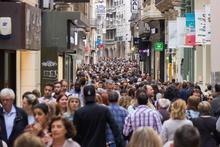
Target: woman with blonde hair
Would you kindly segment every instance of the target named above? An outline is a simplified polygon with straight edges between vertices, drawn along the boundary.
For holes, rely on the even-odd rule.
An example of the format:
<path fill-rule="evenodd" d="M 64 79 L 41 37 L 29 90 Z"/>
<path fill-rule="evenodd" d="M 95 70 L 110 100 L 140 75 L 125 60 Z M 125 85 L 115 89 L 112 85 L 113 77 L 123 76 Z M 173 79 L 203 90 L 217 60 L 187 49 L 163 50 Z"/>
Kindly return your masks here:
<path fill-rule="evenodd" d="M 80 108 L 81 105 L 80 100 L 78 96 L 79 95 L 72 95 L 68 97 L 67 108 L 67 113 L 66 111 L 63 115 L 65 119 L 66 118 L 68 121 L 73 122 L 74 116 L 75 111 L 79 108 Z"/>
<path fill-rule="evenodd" d="M 200 116 L 197 118 L 192 119 L 193 124 L 199 131 L 201 139 L 201 147 L 217 147 L 218 145 L 218 138 L 219 134 L 216 129 L 216 126 L 217 118 L 210 115 L 211 106 L 209 102 L 207 101 L 203 101 L 199 103 L 198 107 L 199 113 L 200 111 Z"/>
<path fill-rule="evenodd" d="M 160 136 L 161 134 L 161 138 L 163 142 L 163 144 L 164 144 L 169 141 L 172 141 L 174 136 L 175 131 L 181 126 L 186 125 L 192 125 L 192 122 L 186 119 L 186 117 L 185 112 L 187 107 L 185 101 L 180 99 L 178 99 L 172 103 L 171 106 L 171 110 L 170 119 L 164 122 L 163 127 L 162 125 L 162 130 Z"/>
<path fill-rule="evenodd" d="M 149 127 L 141 127 L 139 128 L 134 132 L 128 145 L 128 147 L 162 147 L 162 142 L 160 138 L 160 137 L 155 130 Z"/>

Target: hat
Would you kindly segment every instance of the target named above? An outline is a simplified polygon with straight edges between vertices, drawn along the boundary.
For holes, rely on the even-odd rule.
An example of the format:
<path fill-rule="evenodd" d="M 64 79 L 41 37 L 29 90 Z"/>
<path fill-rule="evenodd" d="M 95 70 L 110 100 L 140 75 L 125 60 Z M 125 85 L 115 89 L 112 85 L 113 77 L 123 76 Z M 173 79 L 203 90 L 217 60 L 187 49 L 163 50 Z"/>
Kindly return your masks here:
<path fill-rule="evenodd" d="M 86 85 L 83 90 L 84 97 L 95 97 L 96 95 L 95 86 L 93 85 Z"/>

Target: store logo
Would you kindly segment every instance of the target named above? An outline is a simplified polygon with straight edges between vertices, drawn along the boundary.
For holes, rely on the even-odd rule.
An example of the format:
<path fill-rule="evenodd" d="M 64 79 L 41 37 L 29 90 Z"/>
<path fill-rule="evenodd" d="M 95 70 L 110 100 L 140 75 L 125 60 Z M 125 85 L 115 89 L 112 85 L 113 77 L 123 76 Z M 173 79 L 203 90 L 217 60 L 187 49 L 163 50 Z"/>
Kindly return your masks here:
<path fill-rule="evenodd" d="M 10 38 L 10 36 L 12 33 L 12 26 L 11 17 L 0 17 L 0 38 L 6 39 Z"/>
<path fill-rule="evenodd" d="M 49 60 L 45 62 L 40 63 L 43 65 L 41 66 L 48 67 L 52 67 L 57 66 L 57 63 Z"/>

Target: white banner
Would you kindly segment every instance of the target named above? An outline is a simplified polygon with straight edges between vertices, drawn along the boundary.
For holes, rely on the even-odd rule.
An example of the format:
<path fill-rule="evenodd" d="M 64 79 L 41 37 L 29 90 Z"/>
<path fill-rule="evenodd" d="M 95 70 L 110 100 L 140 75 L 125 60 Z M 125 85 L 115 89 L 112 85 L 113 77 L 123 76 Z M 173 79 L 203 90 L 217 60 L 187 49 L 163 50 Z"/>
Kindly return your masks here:
<path fill-rule="evenodd" d="M 172 20 L 168 21 L 168 48 L 176 48 L 177 46 L 177 29 L 176 25 L 177 25 L 176 21 Z"/>
<path fill-rule="evenodd" d="M 177 29 L 177 43 L 176 43 L 178 48 L 184 48 L 185 40 L 186 26 L 186 18 L 184 17 L 177 17 L 177 21 L 176 23 L 177 27 L 176 25 Z"/>
<path fill-rule="evenodd" d="M 96 6 L 96 14 L 99 15 L 106 15 L 106 6 L 104 2 L 99 2 L 101 3 L 97 3 Z"/>
<path fill-rule="evenodd" d="M 210 5 L 206 5 L 205 8 L 206 22 L 206 44 L 210 44 L 211 42 L 211 12 Z"/>
<path fill-rule="evenodd" d="M 196 10 L 195 13 L 195 18 L 196 34 L 196 44 L 204 44 L 206 41 L 206 20 L 205 11 L 203 10 Z"/>

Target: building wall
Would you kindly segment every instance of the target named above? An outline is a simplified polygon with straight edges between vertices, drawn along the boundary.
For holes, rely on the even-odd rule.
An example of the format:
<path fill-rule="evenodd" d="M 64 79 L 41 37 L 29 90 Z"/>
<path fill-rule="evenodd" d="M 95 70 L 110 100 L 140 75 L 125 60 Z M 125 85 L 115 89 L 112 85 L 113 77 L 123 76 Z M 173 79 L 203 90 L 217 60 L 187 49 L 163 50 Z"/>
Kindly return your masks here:
<path fill-rule="evenodd" d="M 38 0 L 21 0 L 21 1 L 26 3 L 32 6 L 37 6 L 38 4 Z"/>
<path fill-rule="evenodd" d="M 211 41 L 211 71 L 212 73 L 216 73 L 216 77 L 215 79 L 212 75 L 213 83 L 220 82 L 220 75 L 216 72 L 220 72 L 219 55 L 219 47 L 220 29 L 219 30 L 220 22 L 219 11 L 220 1 L 218 0 L 211 0 L 211 28 L 212 32 Z"/>
<path fill-rule="evenodd" d="M 18 106 L 21 106 L 21 102 L 23 93 L 27 91 L 31 91 L 34 89 L 40 89 L 40 51 L 31 51 L 27 50 L 23 51 L 18 50 L 17 52 L 16 50 L 17 65 L 16 65 L 17 67 L 16 72 L 17 70 L 16 79 L 16 92 L 17 100 L 16 102 Z M 38 1 L 36 0 L 22 0 L 22 2 L 24 2 L 32 6 L 36 6 L 38 5 Z"/>
<path fill-rule="evenodd" d="M 106 46 L 107 52 L 114 50 L 113 53 L 107 54 L 108 55 L 115 57 L 123 57 L 127 58 L 130 51 L 130 42 L 131 38 L 130 23 L 129 21 L 131 17 L 131 8 L 130 2 L 129 2 L 125 0 L 116 0 L 118 1 L 111 0 L 107 0 L 106 3 L 107 9 L 106 28 L 107 31 L 106 36 L 106 42 L 107 40 Z"/>
<path fill-rule="evenodd" d="M 195 57 L 196 55 L 195 66 L 195 82 L 198 82 L 203 81 L 203 87 L 201 88 L 205 89 L 207 83 L 208 85 L 211 81 L 210 82 L 211 72 L 211 55 L 210 57 L 211 50 L 210 45 L 205 45 L 205 44 L 201 46 L 196 46 L 196 52 Z M 204 6 L 206 5 L 210 5 L 210 0 L 195 0 L 195 13 L 198 10 L 204 10 Z"/>
<path fill-rule="evenodd" d="M 27 91 L 31 91 L 34 89 L 40 89 L 40 51 L 17 51 L 17 83 L 16 90 L 17 100 L 17 104 L 19 105 L 21 104 L 21 100 L 23 93 Z"/>
<path fill-rule="evenodd" d="M 196 48 L 195 55 L 195 59 L 194 57 L 195 61 L 195 82 L 199 82 L 203 80 L 203 76 L 202 78 L 203 74 L 203 63 L 202 65 L 203 61 L 203 53 L 202 48 L 203 50 L 202 46 L 197 46 Z M 198 64 L 199 63 L 201 64 Z"/>
<path fill-rule="evenodd" d="M 119 41 L 122 45 L 122 47 L 120 51 L 121 53 L 120 55 L 123 57 L 128 58 L 128 54 L 130 51 L 130 45 L 129 41 L 131 41 L 131 36 L 130 23 L 129 21 L 131 17 L 131 4 L 128 2 L 124 0 L 120 0 L 117 2 L 119 2 L 117 6 L 116 7 L 116 21 L 117 19 L 116 25 L 117 23 L 116 36 L 117 38 L 121 37 L 123 39 Z M 122 43 L 123 42 L 125 43 Z"/>

